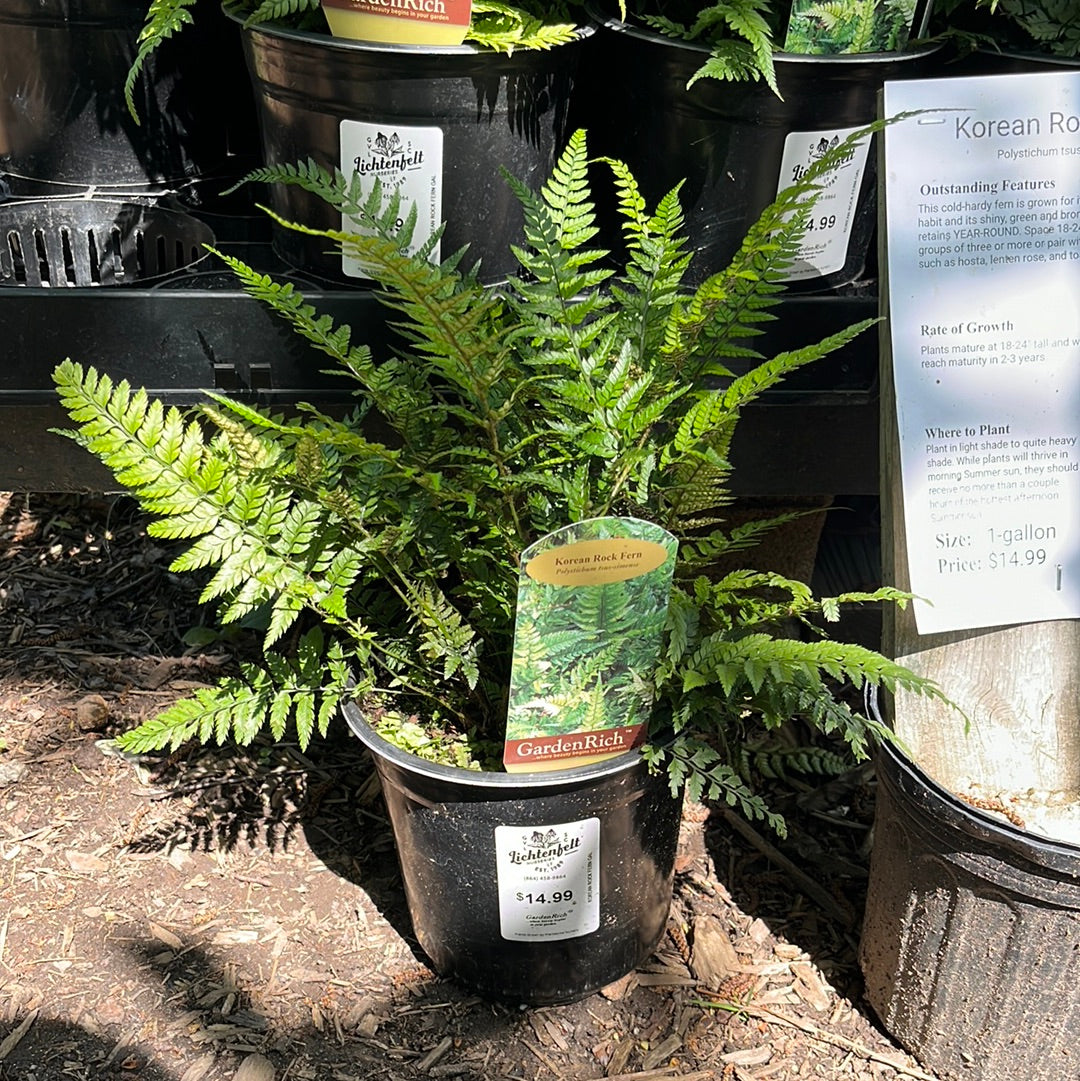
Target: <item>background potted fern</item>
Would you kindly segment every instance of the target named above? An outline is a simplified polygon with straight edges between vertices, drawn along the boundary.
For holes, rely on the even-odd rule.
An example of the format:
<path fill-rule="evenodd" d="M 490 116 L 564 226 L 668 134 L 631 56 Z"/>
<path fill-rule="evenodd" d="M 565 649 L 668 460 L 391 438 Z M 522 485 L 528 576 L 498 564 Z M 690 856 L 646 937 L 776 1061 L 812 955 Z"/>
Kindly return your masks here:
<path fill-rule="evenodd" d="M 696 254 L 695 281 L 723 267 L 736 251 L 747 228 L 766 205 L 821 153 L 877 117 L 877 96 L 885 79 L 923 77 L 932 71 L 937 46 L 908 46 L 908 29 L 921 27 L 922 15 L 914 0 L 847 0 L 771 4 L 764 0 L 640 0 L 636 3 L 609 0 L 596 47 L 608 60 L 595 68 L 587 95 L 593 106 L 589 126 L 594 148 L 627 161 L 636 171 L 646 197 L 656 199 L 683 177 L 688 234 Z M 863 275 L 875 223 L 873 155 L 862 150 L 838 172 L 785 278 L 790 288 L 819 291 L 849 284 Z"/>
<path fill-rule="evenodd" d="M 869 649 L 830 641 L 818 628 L 848 602 L 906 599 L 894 590 L 817 600 L 804 584 L 769 573 L 712 571 L 717 556 L 751 546 L 764 524 L 725 529 L 731 436 L 744 406 L 788 373 L 849 342 L 867 323 L 766 360 L 746 347 L 781 291 L 776 282 L 806 224 L 820 180 L 848 149 L 826 156 L 761 215 L 730 267 L 691 292 L 682 286 L 689 262 L 676 191 L 649 211 L 628 168 L 610 162 L 629 255 L 616 271 L 591 244 L 596 234 L 584 133 L 576 133 L 540 192 L 507 179 L 523 208 L 524 240 L 514 248 L 522 271 L 499 290 L 484 286 L 453 257 L 438 264 L 406 253 L 417 216 L 380 187 L 313 170 L 303 180 L 346 216 L 366 214 L 371 234 L 323 234 L 366 262 L 401 337 L 397 351 L 377 357 L 285 286 L 228 258 L 243 284 L 357 383 L 357 410 L 339 420 L 308 406 L 290 421 L 217 394 L 192 418 L 67 360 L 55 373 L 62 401 L 79 427 L 74 434 L 155 517 L 150 532 L 191 542 L 174 569 L 211 572 L 203 597 L 219 602 L 221 621 L 262 620 L 262 659 L 120 737 L 129 751 L 295 730 L 302 746 L 340 712 L 374 753 L 392 818 L 415 931 L 437 968 L 491 995 L 528 1003 L 578 998 L 630 970 L 647 956 L 666 925 L 682 786 L 695 798 L 720 799 L 782 827 L 739 770 L 744 741 L 799 716 L 861 757 L 880 728 L 843 689 L 880 685 L 936 694 L 934 687 Z M 564 525 L 610 514 L 643 518 L 675 533 L 680 547 L 660 663 L 647 689 L 653 701 L 652 738 L 645 748 L 595 765 L 513 776 L 490 769 L 490 746 L 503 738 L 519 559 L 528 544 Z M 596 857 L 567 880 L 562 858 L 572 850 Z M 760 362 L 735 378 L 724 359 L 749 356 Z"/>
<path fill-rule="evenodd" d="M 964 51 L 978 50 L 982 65 L 994 72 L 1006 70 L 1022 70 L 1049 64 L 1075 66 L 1080 56 L 1080 12 L 1071 0 L 941 0 L 935 10 L 933 30 L 947 36 Z"/>
<path fill-rule="evenodd" d="M 488 280 L 500 280 L 514 268 L 508 245 L 521 227 L 520 211 L 497 178 L 502 166 L 536 186 L 547 176 L 570 130 L 569 113 L 577 68 L 592 30 L 581 21 L 570 0 L 530 0 L 514 5 L 495 0 L 475 0 L 466 43 L 458 46 L 411 45 L 358 41 L 331 35 L 318 0 L 234 0 L 225 9 L 240 33 L 256 104 L 264 163 L 270 167 L 310 159 L 323 168 L 374 177 L 421 205 L 417 242 L 444 223 L 447 252 L 469 242 L 473 258 L 481 257 Z M 319 237 L 273 227 L 274 251 L 291 265 L 334 281 L 361 281 L 362 270 Z M 145 58 L 193 19 L 194 0 L 153 0 L 128 79 L 129 93 Z M 280 215 L 317 229 L 338 229 L 343 224 L 330 207 L 299 187 L 273 189 L 271 203 Z"/>

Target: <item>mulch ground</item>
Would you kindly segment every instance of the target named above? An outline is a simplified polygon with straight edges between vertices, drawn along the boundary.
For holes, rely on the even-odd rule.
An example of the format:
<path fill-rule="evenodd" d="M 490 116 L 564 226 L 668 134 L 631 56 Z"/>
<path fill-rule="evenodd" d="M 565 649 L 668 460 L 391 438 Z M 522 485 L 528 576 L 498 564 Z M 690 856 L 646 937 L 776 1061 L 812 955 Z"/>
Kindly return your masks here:
<path fill-rule="evenodd" d="M 150 1081 L 361 1081 L 378 1078 L 537 1081 L 601 1079 L 720 1081 L 933 1078 L 887 1038 L 863 1004 L 856 957 L 875 785 L 869 767 L 826 782 L 787 779 L 771 796 L 792 827 L 787 839 L 763 835 L 721 807 L 687 807 L 668 934 L 644 967 L 617 984 L 570 1006 L 525 1009 L 485 1002 L 432 972 L 411 933 L 378 786 L 362 750 L 340 730 L 307 749 L 261 741 L 248 748 L 185 748 L 175 756 L 132 759 L 117 754 L 109 738 L 214 677 L 231 659 L 229 641 L 185 645 L 184 635 L 201 621 L 196 584 L 168 572 L 172 550 L 147 537 L 142 516 L 123 498 L 0 495 L 0 741 L 0 1080 L 47 1081 L 129 1078 Z"/>

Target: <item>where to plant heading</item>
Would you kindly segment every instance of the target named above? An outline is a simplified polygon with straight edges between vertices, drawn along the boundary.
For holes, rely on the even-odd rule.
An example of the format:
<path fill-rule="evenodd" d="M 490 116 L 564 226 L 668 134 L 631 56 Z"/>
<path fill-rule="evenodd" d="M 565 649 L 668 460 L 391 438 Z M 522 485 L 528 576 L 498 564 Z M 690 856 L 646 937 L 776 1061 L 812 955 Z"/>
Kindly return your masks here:
<path fill-rule="evenodd" d="M 408 252 L 417 214 L 382 189 L 308 164 L 252 174 L 255 179 L 303 185 L 371 232 L 319 232 L 370 267 L 398 340 L 395 348 L 377 357 L 295 291 L 224 255 L 249 293 L 270 307 L 356 385 L 356 409 L 340 418 L 303 405 L 292 419 L 215 393 L 190 416 L 69 360 L 54 373 L 60 397 L 79 429 L 71 435 L 97 455 L 152 516 L 151 534 L 188 542 L 172 567 L 208 576 L 202 599 L 217 602 L 220 622 L 262 626 L 262 657 L 120 737 L 128 751 L 173 747 L 192 739 L 249 741 L 265 727 L 277 738 L 294 728 L 302 746 L 330 723 L 345 695 L 358 697 L 379 734 L 407 750 L 471 768 L 498 768 L 508 707 L 515 610 L 522 556 L 536 540 L 575 522 L 615 515 L 651 522 L 676 538 L 679 554 L 655 672 L 642 692 L 652 703 L 647 758 L 698 797 L 724 798 L 755 817 L 769 814 L 743 769 L 745 744 L 798 716 L 861 756 L 881 727 L 852 704 L 866 684 L 940 695 L 936 687 L 870 649 L 830 640 L 821 630 L 847 602 L 907 600 L 892 588 L 817 599 L 804 583 L 756 570 L 715 573 L 716 559 L 753 546 L 768 522 L 727 527 L 732 437 L 743 409 L 787 374 L 848 343 L 875 321 L 869 320 L 801 348 L 764 358 L 751 347 L 783 291 L 777 279 L 793 257 L 821 182 L 850 145 L 831 150 L 764 211 L 729 267 L 690 292 L 681 285 L 689 261 L 677 188 L 649 209 L 625 164 L 607 161 L 623 233 L 625 258 L 592 246 L 597 233 L 585 133 L 577 132 L 539 192 L 506 177 L 524 210 L 524 237 L 514 250 L 522 271 L 500 287 L 482 286 L 462 251 L 437 264 L 426 259 L 432 243 Z M 600 673 L 589 669 L 571 690 L 587 697 Z"/>

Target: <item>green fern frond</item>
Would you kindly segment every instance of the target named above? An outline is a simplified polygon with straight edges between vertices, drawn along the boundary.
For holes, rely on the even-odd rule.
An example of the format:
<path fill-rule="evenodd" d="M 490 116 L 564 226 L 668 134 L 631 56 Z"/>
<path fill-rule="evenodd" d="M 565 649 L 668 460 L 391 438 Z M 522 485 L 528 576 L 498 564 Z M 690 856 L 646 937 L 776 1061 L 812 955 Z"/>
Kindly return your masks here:
<path fill-rule="evenodd" d="M 751 46 L 743 42 L 735 41 L 725 41 L 713 46 L 708 59 L 691 76 L 686 85 L 688 90 L 699 80 L 707 78 L 725 82 L 749 82 L 763 80 L 769 82 L 769 76 L 760 70 L 758 60 Z M 771 82 L 775 83 L 775 73 L 773 69 Z M 779 97 L 778 86 L 774 91 Z"/>
<path fill-rule="evenodd" d="M 338 170 L 331 172 L 310 157 L 294 163 L 283 163 L 260 167 L 249 172 L 223 193 L 227 195 L 250 183 L 277 184 L 288 184 L 298 186 L 315 195 L 330 205 L 338 206 L 348 191 L 348 182 Z"/>
<path fill-rule="evenodd" d="M 798 716 L 860 755 L 880 730 L 832 694 L 835 686 L 896 688 L 941 695 L 932 685 L 870 651 L 829 641 L 821 630 L 847 603 L 906 599 L 897 592 L 852 593 L 818 601 L 804 584 L 752 570 L 719 575 L 708 563 L 757 540 L 766 524 L 728 527 L 722 516 L 731 496 L 729 450 L 742 408 L 790 372 L 844 344 L 869 323 L 776 357 L 759 357 L 744 343 L 773 312 L 815 193 L 851 143 L 824 157 L 765 211 L 728 267 L 691 291 L 681 285 L 688 260 L 677 188 L 650 210 L 627 166 L 610 161 L 628 257 L 617 271 L 598 248 L 585 135 L 578 132 L 539 192 L 510 180 L 526 220 L 518 274 L 500 288 L 483 286 L 457 255 L 439 262 L 407 247 L 415 215 L 395 193 L 308 164 L 260 173 L 315 191 L 364 229 L 319 230 L 280 224 L 336 243 L 371 269 L 397 335 L 380 357 L 293 290 L 224 255 L 246 290 L 353 382 L 357 408 L 337 417 L 303 404 L 292 419 L 215 393 L 189 417 L 97 372 L 65 361 L 53 376 L 78 440 L 103 459 L 153 517 L 150 532 L 183 541 L 173 567 L 203 575 L 203 599 L 216 605 L 218 624 L 240 623 L 262 631 L 261 661 L 131 733 L 132 747 L 173 746 L 188 739 L 247 741 L 263 728 L 279 738 L 293 725 L 302 744 L 329 721 L 349 676 L 405 728 L 411 712 L 425 717 L 418 740 L 444 724 L 483 740 L 502 731 L 521 555 L 537 539 L 573 521 L 610 514 L 631 515 L 669 526 L 680 540 L 682 561 L 666 616 L 638 579 L 520 613 L 524 661 L 542 693 L 512 704 L 512 715 L 538 710 L 590 726 L 613 714 L 670 721 L 677 738 L 671 753 L 659 752 L 674 783 L 776 823 L 739 768 L 739 745 Z M 645 672 L 625 643 L 652 630 L 664 641 L 658 670 Z M 600 625 L 612 633 L 580 661 L 580 638 Z M 747 374 L 732 375 L 725 363 L 734 357 L 749 361 Z M 812 641 L 785 637 L 801 624 Z M 450 733 L 453 760 L 467 753 Z"/>
<path fill-rule="evenodd" d="M 815 746 L 795 747 L 768 745 L 759 743 L 745 747 L 742 757 L 742 770 L 744 774 L 757 773 L 771 780 L 787 780 L 791 772 L 814 776 L 838 777 L 851 768 L 851 762 L 848 757 L 828 748 Z"/>
<path fill-rule="evenodd" d="M 874 317 L 859 322 L 825 338 L 815 344 L 796 351 L 779 353 L 770 360 L 762 362 L 750 371 L 734 379 L 722 393 L 725 408 L 733 412 L 756 400 L 767 390 L 775 386 L 796 370 L 841 349 L 870 327 L 879 322 Z"/>
<path fill-rule="evenodd" d="M 166 749 L 174 750 L 191 740 L 221 744 L 233 740 L 242 745 L 248 744 L 267 726 L 278 740 L 283 737 L 291 720 L 301 749 L 306 749 L 316 730 L 324 734 L 344 692 L 347 670 L 338 662 L 325 669 L 324 645 L 318 628 L 302 638 L 296 659 L 291 662 L 278 655 L 269 654 L 267 668 L 244 665 L 240 676 L 223 678 L 214 688 L 199 688 L 191 698 L 182 699 L 150 719 L 117 737 L 119 748 L 135 754 Z"/>
<path fill-rule="evenodd" d="M 138 38 L 136 54 L 127 74 L 124 85 L 124 97 L 129 113 L 136 123 L 140 123 L 135 97 L 135 86 L 150 56 L 167 40 L 193 22 L 192 8 L 197 0 L 152 0 Z"/>
<path fill-rule="evenodd" d="M 319 0 L 260 0 L 245 20 L 245 26 L 250 26 L 272 21 L 287 22 L 294 16 L 319 10 Z"/>
<path fill-rule="evenodd" d="M 465 40 L 494 51 L 508 54 L 521 49 L 548 49 L 574 41 L 577 34 L 577 25 L 571 21 L 553 21 L 547 12 L 543 18 L 528 12 L 522 8 L 492 0 L 473 0 L 471 21 Z"/>
<path fill-rule="evenodd" d="M 647 749 L 646 758 L 654 768 L 665 768 L 669 776 L 672 792 L 676 794 L 684 790 L 689 799 L 695 801 L 720 801 L 739 810 L 749 821 L 763 821 L 780 837 L 786 836 L 786 826 L 782 817 L 770 810 L 764 800 L 752 791 L 742 777 L 729 765 L 721 761 L 719 753 L 709 745 L 680 735 L 668 747 Z"/>

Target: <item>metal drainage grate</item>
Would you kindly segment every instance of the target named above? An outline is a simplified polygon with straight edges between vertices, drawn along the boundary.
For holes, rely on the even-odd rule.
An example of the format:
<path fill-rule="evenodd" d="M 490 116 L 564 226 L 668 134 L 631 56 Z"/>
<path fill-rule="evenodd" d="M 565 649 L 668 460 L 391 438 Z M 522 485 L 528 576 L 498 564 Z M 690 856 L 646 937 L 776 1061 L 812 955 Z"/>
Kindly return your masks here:
<path fill-rule="evenodd" d="M 213 232 L 202 222 L 188 214 L 148 205 L 92 199 L 61 199 L 0 204 L 0 284 L 7 286 L 56 287 L 144 284 L 192 266 L 208 256 L 203 246 L 214 242 Z"/>

